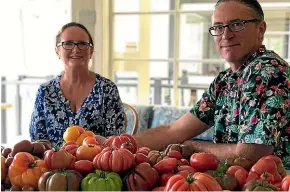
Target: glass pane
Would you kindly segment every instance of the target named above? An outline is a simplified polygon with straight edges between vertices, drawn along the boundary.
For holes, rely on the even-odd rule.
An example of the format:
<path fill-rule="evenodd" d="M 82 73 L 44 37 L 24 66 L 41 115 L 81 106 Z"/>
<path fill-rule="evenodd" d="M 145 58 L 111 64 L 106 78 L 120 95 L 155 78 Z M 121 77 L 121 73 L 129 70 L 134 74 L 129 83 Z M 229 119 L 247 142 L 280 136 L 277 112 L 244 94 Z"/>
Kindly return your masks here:
<path fill-rule="evenodd" d="M 27 79 L 19 80 L 19 76 L 15 75 L 14 76 L 8 75 L 10 76 L 5 76 L 5 80 L 2 83 L 2 92 L 3 96 L 1 102 L 11 104 L 11 108 L 5 109 L 5 115 L 1 116 L 1 120 L 2 124 L 1 131 L 6 132 L 5 137 L 6 135 L 6 140 L 2 141 L 2 143 L 6 143 L 7 145 L 12 146 L 15 144 L 15 141 L 19 141 L 25 139 L 29 139 L 29 133 L 28 129 L 34 104 L 37 91 L 40 85 L 48 81 L 48 79 L 41 79 L 31 78 Z M 13 137 L 15 139 L 9 139 Z"/>
<path fill-rule="evenodd" d="M 224 61 L 216 50 L 213 39 L 207 30 L 211 25 L 212 8 L 211 4 L 201 3 L 188 3 L 181 5 L 182 10 L 194 11 L 194 13 L 181 14 L 180 35 L 180 47 L 179 51 L 180 59 L 193 60 L 201 60 L 201 63 L 195 63 L 196 73 L 203 75 L 211 75 L 216 68 L 221 69 L 229 66 Z M 267 30 L 264 39 L 264 43 L 268 49 L 274 50 L 277 53 L 284 59 L 289 61 L 290 55 L 290 9 L 283 9 L 276 7 L 281 3 L 275 4 L 262 4 L 264 7 L 265 18 L 267 25 Z"/>
<path fill-rule="evenodd" d="M 150 3 L 151 9 L 151 11 L 163 11 L 174 10 L 175 8 L 175 0 L 150 0 L 151 4 Z"/>
<path fill-rule="evenodd" d="M 220 57 L 216 52 L 212 36 L 209 34 L 208 29 L 211 25 L 210 20 L 210 15 L 207 16 L 199 13 L 193 13 L 189 14 L 181 14 L 180 37 L 180 59 L 195 59 L 212 58 L 219 59 Z"/>
<path fill-rule="evenodd" d="M 204 13 L 212 14 L 212 12 L 217 1 L 216 0 L 212 0 L 212 2 L 207 1 L 207 3 L 203 3 L 202 1 L 191 0 L 193 1 L 191 2 L 188 0 L 180 0 L 181 3 L 180 8 L 183 11 L 200 11 Z"/>
<path fill-rule="evenodd" d="M 184 66 L 188 67 L 187 70 L 191 71 L 191 73 L 202 75 L 214 75 L 217 68 L 219 70 L 224 69 L 225 62 L 220 56 L 216 50 L 214 44 L 212 36 L 208 33 L 208 28 L 210 25 L 210 15 L 202 14 L 201 12 L 199 13 L 181 14 L 180 37 L 180 47 L 179 51 L 180 59 L 192 60 L 192 62 L 184 63 Z M 197 60 L 201 62 L 198 62 L 193 60 Z M 210 58 L 210 62 L 205 60 L 209 60 Z M 214 60 L 214 62 L 211 61 Z"/>
<path fill-rule="evenodd" d="M 20 13 L 21 22 L 22 28 L 20 32 L 22 37 L 23 48 L 24 59 L 23 59 L 26 69 L 25 73 L 28 75 L 33 75 L 42 76 L 60 73 L 63 67 L 56 55 L 55 50 L 55 37 L 62 25 L 71 21 L 70 11 L 68 9 L 69 1 L 67 4 L 63 1 L 47 1 L 46 4 L 40 3 L 36 1 L 30 1 L 23 7 Z"/>
<path fill-rule="evenodd" d="M 172 58 L 174 54 L 174 16 L 165 14 L 163 15 L 116 15 L 114 23 L 114 57 L 117 58 L 127 59 L 128 58 L 166 58 Z"/>
<path fill-rule="evenodd" d="M 208 88 L 210 84 L 214 79 L 217 73 L 207 74 L 202 74 L 195 72 L 199 68 L 195 66 L 207 65 L 208 66 L 207 64 L 196 63 L 192 62 L 193 63 L 180 63 L 179 72 L 179 90 L 178 88 L 179 96 L 179 105 L 182 106 L 187 106 L 187 107 L 191 106 L 198 100 L 201 98 L 203 92 Z"/>
<path fill-rule="evenodd" d="M 139 6 L 140 8 L 139 3 L 140 3 L 139 0 L 114 0 L 114 11 L 117 12 L 138 12 L 139 10 Z"/>
<path fill-rule="evenodd" d="M 290 10 L 268 10 L 266 11 L 265 12 L 265 18 L 267 25 L 267 29 L 264 38 L 264 43 L 266 47 L 267 48 L 273 50 L 283 58 L 287 60 L 288 59 L 289 61 L 290 55 L 290 24 Z"/>
<path fill-rule="evenodd" d="M 150 104 L 161 105 L 173 105 L 173 63 L 167 62 L 155 62 L 147 61 L 149 62 L 133 61 L 115 61 L 114 66 L 114 81 L 117 85 L 119 90 L 122 101 L 131 104 L 142 104 L 146 105 Z"/>
<path fill-rule="evenodd" d="M 114 11 L 117 12 L 138 12 L 142 11 L 142 12 L 161 11 L 165 11 L 174 10 L 175 8 L 175 0 L 115 0 L 114 3 Z"/>

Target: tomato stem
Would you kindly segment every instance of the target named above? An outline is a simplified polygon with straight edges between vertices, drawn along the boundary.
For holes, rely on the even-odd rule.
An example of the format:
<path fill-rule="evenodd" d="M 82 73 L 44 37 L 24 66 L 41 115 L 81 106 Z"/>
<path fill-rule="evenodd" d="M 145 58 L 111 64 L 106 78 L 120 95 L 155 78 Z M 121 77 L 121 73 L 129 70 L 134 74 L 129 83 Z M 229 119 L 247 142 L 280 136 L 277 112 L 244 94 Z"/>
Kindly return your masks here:
<path fill-rule="evenodd" d="M 36 161 L 33 161 L 32 163 L 28 165 L 28 168 L 32 169 L 32 168 L 36 167 L 37 164 Z"/>
<path fill-rule="evenodd" d="M 105 178 L 105 176 L 106 176 L 104 171 L 101 171 L 100 174 L 100 178 Z"/>
<path fill-rule="evenodd" d="M 65 142 L 59 141 L 59 142 L 55 144 L 52 148 L 53 151 L 60 151 L 58 150 L 62 147 L 61 146 L 65 144 Z"/>
<path fill-rule="evenodd" d="M 192 183 L 194 180 L 193 176 L 192 178 L 193 174 L 191 173 L 189 173 L 186 178 L 186 180 L 188 183 Z"/>

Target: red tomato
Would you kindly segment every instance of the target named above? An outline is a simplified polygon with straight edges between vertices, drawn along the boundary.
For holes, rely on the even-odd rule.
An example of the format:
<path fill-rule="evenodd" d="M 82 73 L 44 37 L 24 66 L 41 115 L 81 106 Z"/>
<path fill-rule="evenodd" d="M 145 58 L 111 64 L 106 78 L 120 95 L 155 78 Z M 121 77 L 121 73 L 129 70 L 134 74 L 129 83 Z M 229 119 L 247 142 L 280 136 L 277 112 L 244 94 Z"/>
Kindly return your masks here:
<path fill-rule="evenodd" d="M 190 187 L 190 185 L 183 176 L 179 175 L 175 175 L 171 177 L 168 181 L 165 187 L 164 191 L 188 191 Z"/>
<path fill-rule="evenodd" d="M 79 146 L 74 142 L 72 141 L 70 141 L 66 143 L 60 148 L 65 150 L 66 150 L 66 151 L 74 156 L 76 156 L 76 152 Z"/>
<path fill-rule="evenodd" d="M 166 186 L 158 186 L 160 187 L 156 187 L 151 191 L 164 191 L 165 187 Z"/>
<path fill-rule="evenodd" d="M 281 190 L 284 191 L 290 191 L 290 175 L 289 175 L 285 177 L 284 177 L 281 184 Z"/>
<path fill-rule="evenodd" d="M 126 143 L 122 143 L 120 147 L 121 148 L 127 149 L 128 150 L 132 152 L 132 154 L 135 149 L 132 143 L 128 142 L 124 142 Z"/>
<path fill-rule="evenodd" d="M 232 165 L 234 166 L 230 166 L 227 171 L 226 173 L 231 175 L 234 176 L 235 176 L 235 173 L 239 170 L 241 169 L 246 170 L 242 167 L 237 165 Z"/>
<path fill-rule="evenodd" d="M 146 147 L 142 147 L 140 148 L 135 152 L 137 153 L 141 153 L 147 156 L 148 156 L 149 152 L 151 151 L 150 148 Z"/>
<path fill-rule="evenodd" d="M 180 165 L 182 166 L 178 166 L 177 169 L 178 172 L 186 170 L 191 173 L 193 173 L 197 172 L 194 168 L 188 165 Z"/>
<path fill-rule="evenodd" d="M 198 171 L 203 172 L 207 170 L 214 170 L 218 167 L 219 163 L 219 161 L 216 156 L 210 153 L 200 152 L 202 153 L 194 153 L 190 158 L 190 165 Z"/>
<path fill-rule="evenodd" d="M 282 180 L 282 176 L 277 172 L 273 174 L 275 184 L 277 182 L 281 182 Z"/>
<path fill-rule="evenodd" d="M 119 172 L 123 172 L 128 170 L 132 168 L 135 164 L 134 156 L 129 150 L 125 149 L 114 149 L 107 147 L 102 150 L 102 152 L 97 155 L 96 156 L 93 160 L 93 164 L 96 169 L 100 169 L 106 171 Z"/>
<path fill-rule="evenodd" d="M 154 168 L 160 173 L 166 173 L 171 172 L 177 169 L 177 166 L 178 160 L 174 158 L 166 158 L 168 159 L 163 159 L 154 165 L 153 164 L 153 168 Z"/>
<path fill-rule="evenodd" d="M 240 189 L 242 189 L 242 188 L 245 184 L 247 180 L 249 174 L 248 173 L 243 167 L 236 165 L 232 166 L 230 166 L 227 171 L 226 173 L 231 175 L 235 177 L 239 185 Z M 248 178 L 252 180 L 253 179 L 259 176 L 256 174 L 255 174 L 250 178 Z"/>
<path fill-rule="evenodd" d="M 125 133 L 118 136 L 111 136 L 107 139 L 106 140 L 103 145 L 106 147 L 113 147 L 115 149 L 123 148 L 127 148 L 129 150 L 134 154 L 136 153 L 137 149 L 137 145 L 135 139 L 130 135 Z M 124 144 L 123 146 L 121 145 Z"/>
<path fill-rule="evenodd" d="M 168 181 L 165 187 L 164 191 L 221 191 L 222 189 L 219 183 L 211 176 L 205 173 L 196 172 L 194 175 L 190 174 L 185 177 L 181 175 L 178 174 L 171 177 Z"/>
<path fill-rule="evenodd" d="M 261 160 L 257 160 L 259 161 L 253 165 L 251 169 L 251 172 L 254 172 L 258 174 L 259 175 L 263 174 L 265 172 L 272 173 L 270 174 L 275 174 L 277 171 L 277 166 L 274 160 L 268 159 L 259 159 Z"/>
<path fill-rule="evenodd" d="M 246 183 L 253 180 L 258 180 L 259 179 L 259 175 L 257 173 L 253 172 L 250 171 L 247 178 Z"/>
<path fill-rule="evenodd" d="M 179 165 L 189 165 L 189 163 L 187 159 L 180 159 L 179 161 Z"/>
<path fill-rule="evenodd" d="M 76 162 L 75 161 L 74 170 L 75 170 L 83 174 L 87 174 L 93 172 L 93 165 L 92 161 L 86 160 L 80 160 Z"/>
<path fill-rule="evenodd" d="M 174 174 L 175 173 L 170 172 L 168 173 L 163 173 L 160 178 L 160 186 L 165 186 L 167 182 Z"/>
<path fill-rule="evenodd" d="M 274 178 L 273 174 L 266 172 L 262 174 L 261 173 L 260 178 L 272 184 L 274 183 Z"/>
<path fill-rule="evenodd" d="M 238 170 L 237 170 L 234 176 L 236 179 L 239 185 L 240 189 L 242 189 L 242 188 L 245 184 L 247 180 L 248 174 L 248 172 L 244 169 L 240 169 Z"/>

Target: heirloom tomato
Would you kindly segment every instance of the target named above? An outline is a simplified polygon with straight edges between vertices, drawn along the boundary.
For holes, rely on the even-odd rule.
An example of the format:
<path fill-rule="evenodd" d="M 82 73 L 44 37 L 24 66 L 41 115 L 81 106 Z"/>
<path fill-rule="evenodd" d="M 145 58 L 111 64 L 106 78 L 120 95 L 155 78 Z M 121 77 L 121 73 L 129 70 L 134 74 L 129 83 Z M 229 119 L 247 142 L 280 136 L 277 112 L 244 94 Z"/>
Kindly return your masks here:
<path fill-rule="evenodd" d="M 115 149 L 118 149 L 123 148 L 127 149 L 133 153 L 134 154 L 136 153 L 137 149 L 137 145 L 135 140 L 131 135 L 124 133 L 125 134 L 120 134 L 120 136 L 111 136 L 104 142 L 104 146 L 107 147 L 111 147 Z"/>
<path fill-rule="evenodd" d="M 73 141 L 76 142 L 77 145 L 82 145 L 83 141 L 86 137 L 90 136 L 94 137 L 96 135 L 91 131 L 86 131 L 83 127 L 77 126 L 70 126 L 72 127 L 68 127 L 63 135 L 63 138 L 65 142 Z"/>
<path fill-rule="evenodd" d="M 97 154 L 93 160 L 94 168 L 99 169 L 106 171 L 118 172 L 122 172 L 126 171 L 130 169 L 135 165 L 135 161 L 134 156 L 129 150 L 125 149 L 114 149 L 107 147 L 106 147 L 98 154 Z"/>
<path fill-rule="evenodd" d="M 164 191 L 222 191 L 222 189 L 220 185 L 213 177 L 208 174 L 199 172 L 197 172 L 193 174 L 189 174 L 185 177 L 181 175 L 178 174 L 171 177 L 168 181 L 165 187 Z"/>
<path fill-rule="evenodd" d="M 91 173 L 89 174 L 82 180 L 81 185 L 81 189 L 84 191 L 121 191 L 122 189 L 122 180 L 120 176 L 116 173 L 112 172 L 108 172 L 99 170 L 96 170 L 95 173 Z"/>
<path fill-rule="evenodd" d="M 90 145 L 83 145 L 78 148 L 76 152 L 76 156 L 77 160 L 86 160 L 93 161 L 94 157 L 102 151 L 101 147 L 98 145 L 94 145 L 88 144 Z"/>
<path fill-rule="evenodd" d="M 18 152 L 14 157 L 13 161 L 9 168 L 8 175 L 10 181 L 12 185 L 21 187 L 21 188 L 27 185 L 33 186 L 36 190 L 37 188 L 38 181 L 42 174 L 48 171 L 48 169 L 46 165 L 44 160 L 35 160 L 35 158 L 30 154 L 26 152 Z"/>
<path fill-rule="evenodd" d="M 218 167 L 219 163 L 219 161 L 216 156 L 210 153 L 201 152 L 199 153 L 194 153 L 190 158 L 190 165 L 198 171 L 202 172 L 208 170 L 214 170 Z"/>
<path fill-rule="evenodd" d="M 79 172 L 72 170 L 54 170 L 45 173 L 41 176 L 38 182 L 38 187 L 39 191 L 79 191 L 81 182 L 83 178 L 83 177 Z"/>

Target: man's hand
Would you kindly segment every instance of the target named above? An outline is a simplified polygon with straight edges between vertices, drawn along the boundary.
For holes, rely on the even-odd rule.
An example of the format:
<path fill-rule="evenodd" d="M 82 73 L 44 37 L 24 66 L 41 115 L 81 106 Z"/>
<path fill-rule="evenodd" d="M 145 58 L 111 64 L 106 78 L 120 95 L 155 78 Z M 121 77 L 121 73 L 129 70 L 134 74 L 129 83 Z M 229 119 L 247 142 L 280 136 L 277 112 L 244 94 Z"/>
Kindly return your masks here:
<path fill-rule="evenodd" d="M 218 157 L 219 160 L 225 160 L 229 158 L 239 158 L 237 157 L 245 158 L 252 161 L 253 162 L 255 162 L 264 156 L 271 155 L 273 152 L 273 146 L 269 146 L 261 144 L 245 144 L 241 143 L 235 144 L 231 144 L 215 143 L 206 141 L 188 140 L 182 143 L 186 145 L 187 145 L 191 148 L 193 152 L 204 152 L 211 153 Z"/>

